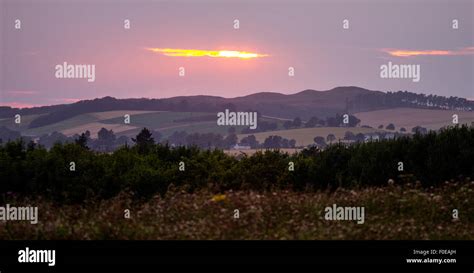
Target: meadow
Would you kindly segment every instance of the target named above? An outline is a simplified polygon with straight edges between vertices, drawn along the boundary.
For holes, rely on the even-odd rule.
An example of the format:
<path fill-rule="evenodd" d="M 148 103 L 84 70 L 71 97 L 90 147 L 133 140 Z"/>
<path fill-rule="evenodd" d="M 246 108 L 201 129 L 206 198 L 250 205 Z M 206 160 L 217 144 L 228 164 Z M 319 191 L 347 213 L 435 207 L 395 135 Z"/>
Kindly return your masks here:
<path fill-rule="evenodd" d="M 277 135 L 289 139 L 296 139 L 296 146 L 306 146 L 314 144 L 314 139 L 317 135 L 325 138 L 330 134 L 334 134 L 337 140 L 343 140 L 346 132 L 349 131 L 355 134 L 361 133 L 365 134 L 367 133 L 382 132 L 386 132 L 383 130 L 379 130 L 370 128 L 354 127 L 318 127 L 314 128 L 303 128 L 284 130 L 266 132 L 258 133 L 253 134 L 260 143 L 263 143 L 268 136 Z M 240 139 L 251 134 L 242 134 L 238 136 Z"/>
<path fill-rule="evenodd" d="M 157 195 L 144 202 L 136 202 L 132 196 L 120 195 L 108 200 L 90 200 L 82 204 L 68 205 L 59 205 L 43 199 L 17 200 L 13 197 L 8 200 L 9 204 L 26 205 L 38 205 L 40 221 L 35 226 L 25 222 L 0 222 L 0 239 L 44 239 L 87 240 L 94 239 L 179 240 L 183 239 L 200 240 L 216 239 L 221 240 L 397 240 L 434 240 L 459 239 L 474 240 L 474 214 L 474 181 L 457 181 L 449 181 L 439 187 L 423 188 L 415 184 L 386 186 L 362 189 L 340 189 L 336 191 L 300 192 L 281 190 L 264 192 L 246 191 L 229 191 L 217 194 L 204 190 L 189 194 L 178 190 L 169 192 L 164 196 Z M 324 219 L 324 208 L 333 204 L 349 206 L 365 206 L 365 224 L 358 224 L 353 221 L 328 221 Z M 452 209 L 457 209 L 459 213 L 457 220 L 452 217 Z M 125 209 L 130 210 L 130 218 L 125 218 Z M 235 218 L 235 209 L 239 209 L 239 218 Z"/>
<path fill-rule="evenodd" d="M 439 131 L 353 145 L 333 144 L 322 150 L 314 147 L 290 154 L 279 150 L 258 151 L 250 155 L 233 156 L 219 150 L 208 150 L 182 146 L 173 148 L 166 145 L 156 144 L 149 138 L 138 138 L 134 146 L 126 146 L 110 153 L 96 152 L 78 143 L 56 144 L 50 150 L 20 141 L 0 144 L 0 203 L 12 206 L 39 206 L 39 223 L 7 221 L 0 223 L 0 239 L 474 239 L 474 180 L 474 127 L 456 126 Z M 328 221 L 322 217 L 324 209 L 334 205 L 365 207 L 365 220 L 362 225 L 352 221 Z M 74 170 L 69 169 L 72 161 L 76 164 Z M 400 161 L 405 167 L 400 170 Z"/>
<path fill-rule="evenodd" d="M 391 109 L 379 110 L 367 112 L 362 112 L 354 114 L 357 118 L 361 119 L 361 125 L 368 125 L 376 129 L 380 124 L 385 126 L 390 123 L 394 124 L 398 131 L 402 126 L 409 132 L 413 127 L 420 126 L 430 129 L 436 130 L 445 126 L 452 125 L 452 115 L 457 114 L 459 118 L 459 124 L 471 124 L 474 120 L 474 112 L 470 111 L 440 110 L 408 108 L 393 108 Z"/>
<path fill-rule="evenodd" d="M 134 137 L 145 127 L 155 130 L 159 130 L 163 137 L 167 137 L 176 131 L 185 131 L 189 134 L 194 133 L 205 133 L 210 132 L 223 135 L 228 134 L 228 127 L 224 126 L 217 126 L 215 114 L 202 112 L 182 112 L 160 111 L 144 111 L 120 110 L 118 111 L 94 112 L 79 115 L 51 124 L 34 128 L 29 128 L 30 122 L 42 115 L 26 115 L 22 117 L 20 124 L 15 124 L 13 119 L 0 119 L 0 126 L 4 126 L 12 130 L 18 131 L 25 136 L 39 136 L 57 131 L 67 136 L 71 136 L 83 133 L 89 129 L 92 138 L 97 138 L 97 133 L 102 127 L 113 131 L 118 136 L 124 135 L 130 137 Z M 261 121 L 273 122 L 277 124 L 278 128 L 282 129 L 283 121 L 274 118 L 262 117 Z M 130 114 L 130 124 L 124 124 L 124 114 Z M 238 133 L 243 127 L 238 125 L 236 129 Z"/>
<path fill-rule="evenodd" d="M 0 119 L 0 125 L 22 133 L 26 136 L 39 136 L 57 131 L 69 136 L 82 133 L 89 129 L 93 138 L 97 138 L 97 133 L 102 127 L 113 131 L 118 136 L 124 135 L 130 137 L 137 135 L 143 127 L 160 131 L 163 137 L 169 137 L 174 131 L 185 131 L 189 134 L 196 133 L 206 133 L 210 132 L 227 136 L 229 127 L 223 126 L 216 126 L 214 113 L 200 112 L 143 111 L 129 110 L 115 110 L 117 111 L 94 112 L 83 114 L 51 124 L 35 128 L 29 128 L 29 124 L 42 114 L 22 116 L 22 124 L 14 124 L 12 119 Z M 239 139 L 252 134 L 256 136 L 257 140 L 262 143 L 269 135 L 278 135 L 284 138 L 296 140 L 297 146 L 306 146 L 314 143 L 314 136 L 320 136 L 326 138 L 328 134 L 334 134 L 337 139 L 343 139 L 346 130 L 356 134 L 361 133 L 388 132 L 384 129 L 377 129 L 380 124 L 386 126 L 392 122 L 395 126 L 395 130 L 390 132 L 398 131 L 403 126 L 409 133 L 414 126 L 420 126 L 430 129 L 437 129 L 452 124 L 452 114 L 459 114 L 459 124 L 469 124 L 474 121 L 474 114 L 470 112 L 462 112 L 451 110 L 442 110 L 407 108 L 395 108 L 391 109 L 357 113 L 353 114 L 362 121 L 360 125 L 367 125 L 373 128 L 353 127 L 328 127 L 285 129 L 283 123 L 291 119 L 263 116 L 258 120 L 277 124 L 276 130 L 272 131 L 240 134 Z M 131 124 L 124 124 L 124 114 L 131 115 Z M 236 126 L 236 133 L 239 134 L 244 127 Z"/>

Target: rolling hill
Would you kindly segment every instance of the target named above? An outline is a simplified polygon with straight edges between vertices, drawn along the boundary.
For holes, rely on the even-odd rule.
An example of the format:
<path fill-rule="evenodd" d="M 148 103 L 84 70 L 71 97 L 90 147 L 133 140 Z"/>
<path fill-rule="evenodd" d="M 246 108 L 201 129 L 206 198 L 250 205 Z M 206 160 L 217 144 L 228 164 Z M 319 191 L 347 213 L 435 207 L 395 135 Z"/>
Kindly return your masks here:
<path fill-rule="evenodd" d="M 403 127 L 409 131 L 416 126 L 421 126 L 426 128 L 435 130 L 445 126 L 453 125 L 452 120 L 453 114 L 457 114 L 459 123 L 462 124 L 471 124 L 474 120 L 474 111 L 433 110 L 429 109 L 401 108 L 394 108 L 392 109 L 388 109 L 357 113 L 354 115 L 361 120 L 361 125 L 367 125 L 376 128 L 381 124 L 385 126 L 390 123 L 394 124 L 397 130 Z"/>
<path fill-rule="evenodd" d="M 357 87 L 339 87 L 326 91 L 307 90 L 294 94 L 287 95 L 278 93 L 263 92 L 241 97 L 229 98 L 210 96 L 201 96 L 175 97 L 163 99 L 118 99 L 109 97 L 80 101 L 72 104 L 22 109 L 15 109 L 7 107 L 0 107 L 0 118 L 9 118 L 15 114 L 28 115 L 38 115 L 38 117 L 29 123 L 29 128 L 34 128 L 52 124 L 83 114 L 96 112 L 117 111 L 127 110 L 132 111 L 162 111 L 185 112 L 204 112 L 213 113 L 227 109 L 243 111 L 257 111 L 265 115 L 292 119 L 297 116 L 308 120 L 311 116 L 326 117 L 345 111 L 347 102 L 354 99 L 358 96 L 376 93 L 383 94 L 382 92 L 369 90 Z"/>
<path fill-rule="evenodd" d="M 230 98 L 211 96 L 198 96 L 176 97 L 160 99 L 118 99 L 111 97 L 107 97 L 81 101 L 70 104 L 21 109 L 6 107 L 0 107 L 0 118 L 10 118 L 17 114 L 24 116 L 37 116 L 27 124 L 29 129 L 36 128 L 54 124 L 83 114 L 100 112 L 121 111 L 160 111 L 183 112 L 201 112 L 214 113 L 227 109 L 239 111 L 257 111 L 263 115 L 286 119 L 291 119 L 298 117 L 306 120 L 314 116 L 325 118 L 340 113 L 356 113 L 404 107 L 422 109 L 451 109 L 473 111 L 474 107 L 474 102 L 462 98 L 437 96 L 411 93 L 406 91 L 390 92 L 373 91 L 358 87 L 351 86 L 347 87 L 339 87 L 324 91 L 307 90 L 292 94 L 285 94 L 266 92 L 258 93 L 240 97 Z"/>
<path fill-rule="evenodd" d="M 341 139 L 346 131 L 369 133 L 377 130 L 370 128 L 305 128 L 285 130 L 283 124 L 299 116 L 304 122 L 315 116 L 321 118 L 330 117 L 342 113 L 351 113 L 362 121 L 359 125 L 367 125 L 376 128 L 380 125 L 395 124 L 397 130 L 404 126 L 408 131 L 415 126 L 422 126 L 433 130 L 451 124 L 453 113 L 459 114 L 459 122 L 469 124 L 474 121 L 474 102 L 454 97 L 443 97 L 405 92 L 386 93 L 379 91 L 373 91 L 358 87 L 340 87 L 325 91 L 306 90 L 290 95 L 268 92 L 258 93 L 240 97 L 230 98 L 211 96 L 184 96 L 161 99 L 119 99 L 108 97 L 82 101 L 76 103 L 23 109 L 0 107 L 0 125 L 15 131 L 20 131 L 22 135 L 36 137 L 56 131 L 71 136 L 89 130 L 94 138 L 102 127 L 111 130 L 118 136 L 124 135 L 130 137 L 134 136 L 144 127 L 159 131 L 165 138 L 177 131 L 184 131 L 188 133 L 215 133 L 227 135 L 229 127 L 216 125 L 216 112 L 226 109 L 233 111 L 257 111 L 261 114 L 259 122 L 265 121 L 276 125 L 271 132 L 254 132 L 259 141 L 270 135 L 279 135 L 283 137 L 295 139 L 299 145 L 311 144 L 315 136 L 326 136 L 331 132 Z M 13 122 L 15 113 L 22 115 L 22 122 L 19 126 Z M 126 113 L 131 115 L 131 124 L 125 124 L 123 117 Z M 249 133 L 242 134 L 243 127 L 236 127 L 236 132 L 241 137 Z"/>

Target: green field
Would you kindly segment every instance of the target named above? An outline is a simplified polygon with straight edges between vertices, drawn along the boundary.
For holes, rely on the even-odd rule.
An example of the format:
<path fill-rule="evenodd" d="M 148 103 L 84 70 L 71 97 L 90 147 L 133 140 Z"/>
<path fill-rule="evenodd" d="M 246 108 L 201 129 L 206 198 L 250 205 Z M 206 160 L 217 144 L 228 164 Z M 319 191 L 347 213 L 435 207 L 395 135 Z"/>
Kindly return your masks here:
<path fill-rule="evenodd" d="M 23 116 L 21 126 L 15 125 L 11 119 L 7 120 L 0 120 L 0 126 L 5 126 L 12 129 L 21 131 L 22 135 L 33 136 L 39 136 L 57 131 L 69 136 L 82 133 L 89 129 L 93 138 L 97 137 L 97 132 L 103 127 L 114 131 L 117 136 L 125 135 L 129 137 L 135 137 L 143 127 L 159 131 L 165 138 L 170 136 L 174 131 L 186 131 L 188 134 L 193 133 L 214 133 L 224 135 L 228 134 L 229 126 L 217 126 L 216 122 L 208 119 L 212 113 L 190 112 L 137 111 L 109 111 L 84 114 L 56 123 L 38 128 L 28 129 L 28 124 L 38 116 Z M 262 121 L 277 123 L 278 130 L 254 134 L 259 142 L 263 143 L 266 138 L 271 135 L 278 135 L 290 139 L 295 139 L 298 146 L 305 146 L 313 143 L 314 136 L 321 136 L 325 137 L 330 133 L 335 134 L 337 139 L 343 139 L 345 131 L 351 131 L 355 134 L 360 133 L 368 133 L 378 131 L 378 130 L 367 128 L 339 128 L 335 127 L 305 128 L 284 130 L 283 127 L 284 120 L 268 117 L 263 117 Z M 131 124 L 124 124 L 124 114 L 131 114 Z M 238 134 L 245 127 L 237 125 L 236 129 Z M 190 118 L 200 118 L 208 118 L 203 120 L 186 120 Z M 247 135 L 240 134 L 239 139 Z"/>
<path fill-rule="evenodd" d="M 397 130 L 404 126 L 409 131 L 416 126 L 421 126 L 426 128 L 435 130 L 448 125 L 453 125 L 452 121 L 453 119 L 453 114 L 458 114 L 459 124 L 466 124 L 470 125 L 474 120 L 474 112 L 447 110 L 418 109 L 412 108 L 394 108 L 392 109 L 380 110 L 367 112 L 363 112 L 354 114 L 357 118 L 361 119 L 361 125 L 368 125 L 375 128 L 382 124 L 382 125 L 386 126 L 390 123 L 394 124 Z"/>
<path fill-rule="evenodd" d="M 23 131 L 27 130 L 29 125 L 31 121 L 42 115 L 26 115 L 21 117 L 21 123 L 19 124 L 15 124 L 13 116 L 12 118 L 8 118 L 0 119 L 0 126 L 3 126 L 8 128 L 12 130 L 19 131 L 23 132 Z"/>
<path fill-rule="evenodd" d="M 185 119 L 203 117 L 209 117 L 212 113 L 190 112 L 154 112 L 152 113 L 140 114 L 132 116 L 131 123 L 136 128 L 116 134 L 119 135 L 125 135 L 131 137 L 137 135 L 141 129 L 145 127 L 150 129 L 157 130 L 165 137 L 167 137 L 176 131 L 185 131 L 189 133 L 197 132 L 201 133 L 210 132 L 223 134 L 227 134 L 228 127 L 221 127 L 217 126 L 215 121 L 204 120 L 202 121 L 188 121 Z M 102 123 L 107 124 L 118 124 L 123 123 L 123 118 L 114 118 L 112 119 L 103 120 Z"/>
<path fill-rule="evenodd" d="M 156 128 L 172 126 L 183 122 L 175 122 L 181 119 L 203 116 L 209 115 L 209 113 L 183 112 L 151 112 L 148 113 L 133 115 L 131 119 L 131 124 L 134 126 L 139 127 Z M 112 124 L 118 124 L 123 123 L 123 116 L 115 118 L 102 120 L 103 123 Z"/>
<path fill-rule="evenodd" d="M 176 131 L 185 131 L 188 133 L 214 133 L 224 135 L 228 134 L 229 126 L 217 126 L 216 121 L 213 119 L 214 113 L 194 112 L 177 112 L 155 111 L 116 111 L 98 112 L 83 114 L 52 124 L 36 128 L 28 129 L 29 123 L 40 115 L 31 115 L 22 117 L 22 123 L 19 125 L 14 124 L 13 119 L 0 119 L 0 125 L 18 131 L 27 136 L 39 136 L 57 131 L 69 136 L 82 133 L 89 129 L 93 138 L 97 138 L 97 133 L 102 127 L 108 129 L 113 130 L 118 136 L 123 135 L 130 137 L 136 136 L 143 127 L 160 131 L 164 137 L 167 137 Z M 283 129 L 283 121 L 278 119 L 270 118 L 265 117 L 260 120 L 264 121 L 277 123 L 279 129 Z M 130 124 L 124 124 L 124 115 L 128 113 L 131 117 Z M 236 131 L 239 132 L 246 126 L 236 126 Z M 193 118 L 198 120 L 191 120 Z"/>
<path fill-rule="evenodd" d="M 101 123 L 105 119 L 109 118 L 112 116 L 122 116 L 126 112 L 130 114 L 141 113 L 144 111 L 112 111 L 108 112 L 92 113 L 79 115 L 56 123 L 40 127 L 28 129 L 29 125 L 32 120 L 36 119 L 40 115 L 33 115 L 23 116 L 20 125 L 13 124 L 13 119 L 4 119 L 0 120 L 0 126 L 4 126 L 13 130 L 20 131 L 22 135 L 31 136 L 39 136 L 51 133 L 55 131 L 64 133 L 67 135 L 71 135 L 84 132 L 83 128 L 91 128 L 93 132 L 93 126 L 90 124 L 97 123 Z M 70 130 L 70 134 L 66 132 Z"/>
<path fill-rule="evenodd" d="M 124 135 L 134 138 L 143 127 L 158 131 L 166 138 L 176 131 L 185 131 L 189 133 L 214 133 L 224 135 L 228 134 L 229 126 L 217 126 L 212 113 L 196 112 L 139 111 L 122 110 L 118 111 L 95 112 L 80 115 L 46 126 L 29 129 L 29 123 L 40 115 L 29 115 L 23 116 L 21 125 L 14 124 L 13 119 L 0 119 L 0 125 L 18 131 L 27 136 L 39 136 L 57 131 L 69 136 L 82 133 L 89 129 L 93 138 L 97 137 L 97 133 L 102 127 L 114 131 L 117 136 Z M 355 114 L 361 121 L 360 125 L 367 125 L 376 128 L 381 124 L 385 126 L 391 123 L 395 124 L 397 132 L 403 126 L 409 131 L 413 127 L 419 125 L 431 129 L 438 129 L 452 123 L 452 114 L 459 114 L 459 123 L 469 123 L 474 122 L 474 112 L 462 112 L 443 110 L 435 110 L 404 108 L 391 109 L 359 113 Z M 326 138 L 328 134 L 334 134 L 337 139 L 343 139 L 346 131 L 350 131 L 354 134 L 380 132 L 385 130 L 357 127 L 353 128 L 332 127 L 304 128 L 285 130 L 282 124 L 287 120 L 276 117 L 265 117 L 259 119 L 263 121 L 277 123 L 277 131 L 253 133 L 261 144 L 269 135 L 277 135 L 289 139 L 295 139 L 298 146 L 306 146 L 313 143 L 314 137 L 319 136 Z M 124 124 L 124 114 L 131 114 L 131 124 Z M 244 126 L 235 126 L 237 133 L 241 133 Z M 240 134 L 239 139 L 245 136 L 250 134 Z"/>
<path fill-rule="evenodd" d="M 362 133 L 366 133 L 381 132 L 384 130 L 370 129 L 372 128 L 349 127 L 319 127 L 317 128 L 305 128 L 265 132 L 253 134 L 260 143 L 263 143 L 266 138 L 272 135 L 277 135 L 289 139 L 296 139 L 296 146 L 306 146 L 314 143 L 314 137 L 319 136 L 326 138 L 328 134 L 335 134 L 336 140 L 343 139 L 346 131 L 350 131 L 355 134 Z M 240 139 L 250 134 L 243 134 L 238 136 Z"/>

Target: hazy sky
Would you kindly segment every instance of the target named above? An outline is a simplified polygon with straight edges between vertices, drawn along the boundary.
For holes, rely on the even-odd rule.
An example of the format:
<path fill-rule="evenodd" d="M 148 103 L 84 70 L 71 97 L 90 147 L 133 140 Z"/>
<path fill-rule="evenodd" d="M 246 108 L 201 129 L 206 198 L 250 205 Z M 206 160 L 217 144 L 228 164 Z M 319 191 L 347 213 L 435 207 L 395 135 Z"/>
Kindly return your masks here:
<path fill-rule="evenodd" d="M 414 92 L 474 98 L 474 0 L 420 1 L 325 1 L 271 0 L 233 1 L 229 0 L 213 1 L 206 0 L 168 1 L 94 1 L 0 0 L 0 105 L 23 106 L 58 104 L 106 96 L 121 98 L 136 97 L 148 97 L 157 98 L 198 94 L 231 97 L 264 91 L 287 93 L 294 93 L 307 89 L 325 90 L 338 86 L 355 85 L 374 90 L 389 91 L 406 90 Z M 156 48 L 243 51 L 268 55 L 257 59 L 168 56 L 145 48 Z M 381 79 L 380 67 L 390 61 L 395 64 L 420 64 L 420 82 L 414 82 L 410 79 Z M 85 79 L 56 79 L 55 66 L 62 63 L 95 65 L 96 82 L 89 82 Z M 403 50 L 415 56 L 407 57 L 390 55 L 396 50 Z M 295 77 L 289 77 L 287 71 L 290 66 L 295 68 Z M 124 29 L 124 19 L 131 20 L 131 29 Z M 458 29 L 451 28 L 453 19 L 460 21 Z M 349 19 L 349 29 L 343 29 L 343 19 Z M 185 77 L 179 77 L 179 67 L 185 67 Z M 21 20 L 21 29 L 15 29 L 15 19 Z M 239 19 L 240 29 L 234 29 L 234 19 Z"/>

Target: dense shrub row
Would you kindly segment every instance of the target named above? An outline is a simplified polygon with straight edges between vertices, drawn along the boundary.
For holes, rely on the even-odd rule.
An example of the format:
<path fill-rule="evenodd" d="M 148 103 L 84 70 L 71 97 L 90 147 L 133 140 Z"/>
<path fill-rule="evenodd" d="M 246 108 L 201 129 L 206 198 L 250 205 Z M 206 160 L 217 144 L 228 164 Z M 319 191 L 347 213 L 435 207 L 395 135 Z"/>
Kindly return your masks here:
<path fill-rule="evenodd" d="M 122 191 L 130 192 L 140 198 L 146 198 L 158 193 L 164 195 L 171 186 L 190 192 L 204 188 L 214 191 L 249 189 L 261 191 L 277 188 L 301 190 L 358 186 L 372 186 L 386 184 L 389 178 L 399 182 L 419 180 L 425 187 L 460 176 L 474 177 L 474 127 L 461 126 L 425 134 L 388 140 L 350 145 L 334 144 L 323 150 L 312 148 L 290 155 L 275 151 L 258 152 L 253 155 L 238 158 L 226 154 L 219 150 L 201 150 L 197 148 L 171 147 L 159 144 L 147 143 L 130 147 L 123 147 L 112 153 L 98 153 L 78 144 L 57 144 L 49 150 L 19 141 L 6 143 L 0 146 L 0 196 L 10 194 L 29 195 L 40 195 L 60 201 L 78 202 L 90 198 L 108 198 L 116 195 Z M 73 172 L 69 170 L 71 161 L 75 162 L 77 168 Z M 185 171 L 180 171 L 179 164 L 182 160 L 185 164 Z M 398 162 L 403 162 L 404 171 L 398 171 Z M 294 171 L 289 171 L 289 161 L 294 163 Z"/>

